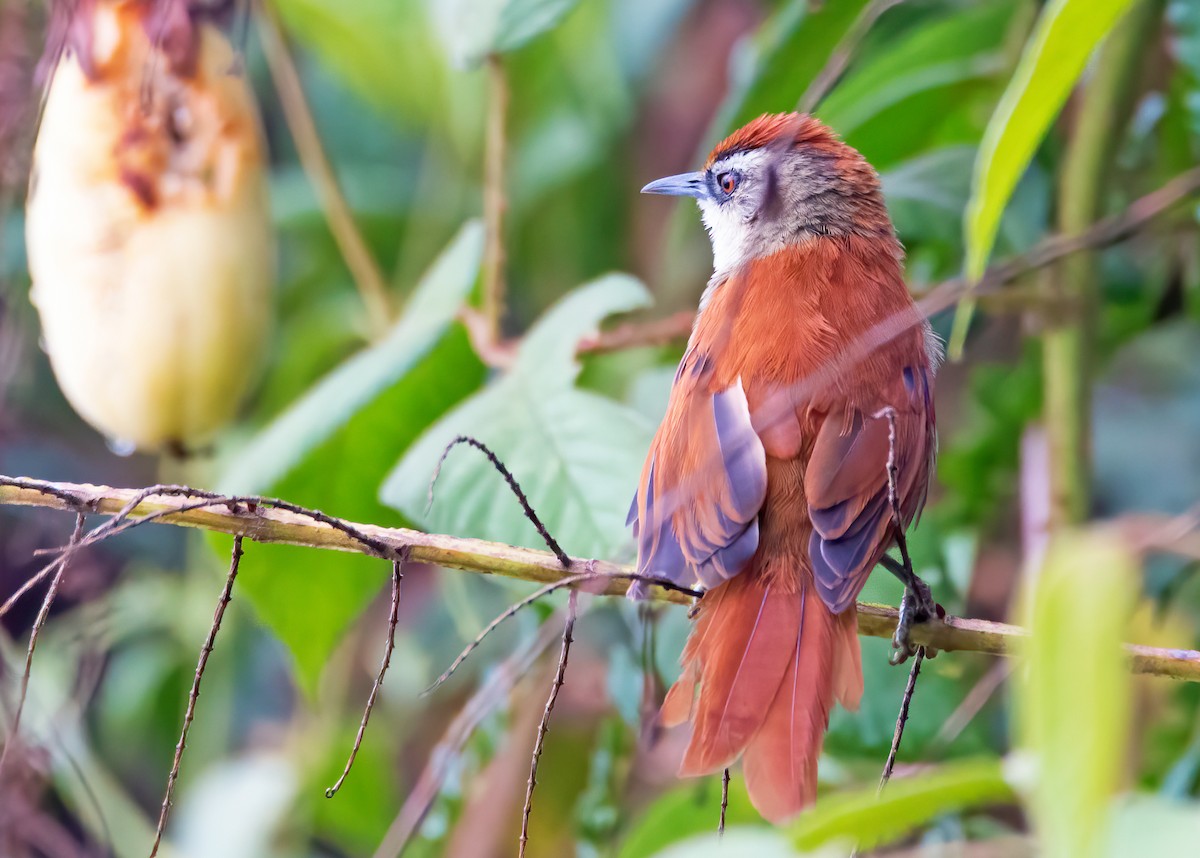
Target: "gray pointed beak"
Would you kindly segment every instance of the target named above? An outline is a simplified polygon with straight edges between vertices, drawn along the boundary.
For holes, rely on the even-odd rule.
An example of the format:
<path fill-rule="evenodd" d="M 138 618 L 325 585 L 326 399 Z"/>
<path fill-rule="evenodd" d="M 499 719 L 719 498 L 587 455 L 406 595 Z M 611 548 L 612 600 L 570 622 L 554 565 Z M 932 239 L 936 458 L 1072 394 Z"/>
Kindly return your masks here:
<path fill-rule="evenodd" d="M 691 172 L 662 178 L 652 182 L 643 187 L 641 192 L 645 194 L 652 194 L 694 197 L 698 199 L 707 196 L 707 188 L 704 172 Z"/>

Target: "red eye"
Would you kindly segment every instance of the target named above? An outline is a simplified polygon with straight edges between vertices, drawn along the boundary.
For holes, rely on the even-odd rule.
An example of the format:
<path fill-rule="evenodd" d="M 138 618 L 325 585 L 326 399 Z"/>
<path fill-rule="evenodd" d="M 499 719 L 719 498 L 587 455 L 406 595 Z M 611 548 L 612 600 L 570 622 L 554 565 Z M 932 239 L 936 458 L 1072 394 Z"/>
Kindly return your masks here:
<path fill-rule="evenodd" d="M 736 187 L 737 183 L 736 178 L 733 173 L 726 172 L 718 176 L 718 182 L 721 189 L 726 195 L 732 194 Z"/>

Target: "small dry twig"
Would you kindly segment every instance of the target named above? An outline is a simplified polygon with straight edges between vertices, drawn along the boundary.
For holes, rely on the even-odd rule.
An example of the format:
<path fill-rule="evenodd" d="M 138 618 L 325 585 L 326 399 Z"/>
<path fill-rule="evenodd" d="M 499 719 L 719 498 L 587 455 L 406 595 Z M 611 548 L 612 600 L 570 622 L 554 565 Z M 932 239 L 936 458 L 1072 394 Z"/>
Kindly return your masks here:
<path fill-rule="evenodd" d="M 466 659 L 484 640 L 493 631 L 506 620 L 517 614 L 522 609 L 546 596 L 563 588 L 574 587 L 594 580 L 611 579 L 638 581 L 689 594 L 695 598 L 700 598 L 701 593 L 666 580 L 646 576 L 631 572 L 619 572 L 615 573 L 594 571 L 580 573 L 547 584 L 520 600 L 512 604 L 490 622 L 464 649 L 446 670 L 423 692 L 422 697 L 430 694 L 447 681 Z"/>
<path fill-rule="evenodd" d="M 727 766 L 723 771 L 722 777 L 721 800 L 718 830 L 718 835 L 723 836 L 726 826 L 726 821 L 729 796 L 729 789 L 731 777 L 730 770 Z"/>
<path fill-rule="evenodd" d="M 924 647 L 919 647 L 913 660 L 897 719 L 892 741 L 879 784 L 878 790 L 880 794 L 890 779 L 908 718 L 911 701 L 915 690 L 916 683 L 925 655 Z"/>
<path fill-rule="evenodd" d="M 73 553 L 80 546 L 85 520 L 84 513 L 77 513 L 75 527 L 66 549 L 59 558 L 48 566 L 47 570 L 54 569 L 54 576 L 44 598 L 31 630 L 15 711 L 8 737 L 0 754 L 0 773 L 2 773 L 10 750 L 16 742 L 21 719 L 26 701 L 31 674 L 33 658 L 41 631 L 46 622 Z"/>
<path fill-rule="evenodd" d="M 533 509 L 527 497 L 514 476 L 495 453 L 486 444 L 471 436 L 459 435 L 449 442 L 440 455 L 431 478 L 428 490 L 426 512 L 431 508 L 434 500 L 434 490 L 444 464 L 451 450 L 457 445 L 464 444 L 471 446 L 482 452 L 496 471 L 500 474 L 519 503 L 526 518 L 533 525 L 544 542 L 565 569 L 571 567 L 571 560 L 568 554 L 562 549 Z"/>
<path fill-rule="evenodd" d="M 402 575 L 402 562 L 395 559 L 392 563 L 391 592 L 391 605 L 389 614 L 387 634 L 382 662 L 370 693 L 348 758 L 340 776 L 334 784 L 325 790 L 325 798 L 332 798 L 340 789 L 350 772 L 362 743 L 370 716 L 373 710 L 394 650 L 396 629 L 398 624 Z"/>
<path fill-rule="evenodd" d="M 538 729 L 531 757 L 530 770 L 522 816 L 518 858 L 524 858 L 528 839 L 528 833 L 538 765 L 542 752 L 550 718 L 559 692 L 565 680 L 565 675 L 576 617 L 578 592 L 573 589 L 569 595 L 558 666 Z"/>
<path fill-rule="evenodd" d="M 882 414 L 888 421 L 889 431 L 889 451 L 886 466 L 889 499 L 895 532 L 895 540 L 901 555 L 903 565 L 910 579 L 915 580 L 916 576 L 908 549 L 898 493 L 898 468 L 896 456 L 896 414 L 893 408 L 887 407 Z M 908 717 L 912 698 L 926 650 L 924 646 L 919 646 L 916 651 L 900 706 L 892 741 L 878 788 L 881 793 L 891 776 Z"/>
<path fill-rule="evenodd" d="M 243 552 L 241 535 L 235 535 L 231 552 L 230 566 L 223 589 L 215 609 L 213 621 L 201 650 L 188 698 L 181 735 L 176 747 L 150 854 L 151 858 L 157 855 L 162 840 L 173 799 L 174 789 L 179 775 L 182 758 L 191 724 L 194 718 L 201 683 L 208 659 L 214 648 L 216 638 L 226 609 L 232 597 L 232 592 Z"/>
<path fill-rule="evenodd" d="M 534 640 L 500 663 L 453 720 L 440 741 L 433 749 L 424 769 L 375 853 L 375 858 L 389 858 L 400 854 L 420 827 L 440 791 L 442 783 L 473 732 L 486 717 L 506 700 L 517 680 L 525 674 L 541 654 L 560 636 L 549 618 L 539 629 Z"/>

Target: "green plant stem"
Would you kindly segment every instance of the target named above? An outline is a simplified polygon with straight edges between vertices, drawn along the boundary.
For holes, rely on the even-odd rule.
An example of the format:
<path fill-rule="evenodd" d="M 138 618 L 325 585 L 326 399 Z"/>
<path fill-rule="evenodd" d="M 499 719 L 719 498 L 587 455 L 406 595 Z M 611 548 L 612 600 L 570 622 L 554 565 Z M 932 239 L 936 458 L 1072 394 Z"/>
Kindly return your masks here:
<path fill-rule="evenodd" d="M 364 304 L 368 329 L 376 337 L 386 332 L 392 317 L 392 310 L 385 278 L 354 220 L 352 211 L 340 187 L 334 170 L 321 142 L 314 118 L 305 97 L 299 73 L 289 50 L 286 37 L 272 1 L 260 4 L 260 36 L 266 60 L 280 99 L 281 106 L 303 168 L 317 194 L 331 232 Z"/>
<path fill-rule="evenodd" d="M 1044 412 L 1050 458 L 1050 527 L 1056 530 L 1087 518 L 1090 496 L 1090 431 L 1092 346 L 1098 275 L 1096 254 L 1085 252 L 1070 257 L 1048 272 L 1047 284 L 1052 306 L 1070 308 L 1048 318 L 1043 344 Z M 1155 34 L 1162 10 L 1162 0 L 1140 0 L 1114 30 L 1097 55 L 1094 75 L 1084 93 L 1071 138 L 1064 155 L 1058 195 L 1058 230 L 1068 234 L 1084 231 L 1103 214 L 1106 190 L 1126 124 L 1138 92 L 1139 70 L 1147 41 Z"/>
<path fill-rule="evenodd" d="M 483 268 L 482 312 L 486 323 L 486 336 L 490 344 L 499 343 L 501 335 L 501 324 L 505 309 L 505 285 L 504 218 L 507 207 L 505 176 L 507 153 L 506 123 L 510 95 L 506 70 L 502 58 L 491 54 L 484 65 L 487 78 L 487 115 L 486 119 L 483 208 L 486 233 Z"/>
<path fill-rule="evenodd" d="M 204 506 L 197 508 L 197 497 L 185 495 L 150 495 L 129 512 L 132 518 L 168 512 L 154 522 L 240 535 L 249 540 L 371 554 L 371 548 L 345 531 L 297 513 L 216 497 L 204 501 Z M 415 562 L 545 584 L 563 580 L 565 573 L 558 559 L 550 553 L 481 540 L 362 524 L 349 524 L 352 529 L 372 539 L 378 547 Z M 42 481 L 0 476 L 0 505 L 34 506 L 100 515 L 117 515 L 139 494 L 138 490 Z M 1009 656 L 1027 634 L 1021 627 L 975 619 L 949 617 L 913 627 L 913 643 L 943 651 L 973 651 Z M 1134 672 L 1200 682 L 1200 652 L 1129 645 L 1125 646 Z M 599 560 L 573 559 L 569 572 L 615 577 L 585 582 L 580 587 L 598 595 L 623 596 L 629 582 L 614 576 L 630 575 L 631 567 Z M 867 636 L 890 638 L 895 630 L 898 612 L 890 607 L 868 603 L 857 604 L 858 633 Z M 657 601 L 691 604 L 687 596 L 651 586 L 650 597 Z"/>

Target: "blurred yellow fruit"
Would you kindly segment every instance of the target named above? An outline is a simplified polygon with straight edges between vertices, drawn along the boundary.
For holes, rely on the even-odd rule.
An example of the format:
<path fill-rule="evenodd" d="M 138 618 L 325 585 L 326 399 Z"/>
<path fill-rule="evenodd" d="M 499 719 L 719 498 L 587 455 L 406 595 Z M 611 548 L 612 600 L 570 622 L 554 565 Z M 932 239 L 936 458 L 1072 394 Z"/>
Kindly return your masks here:
<path fill-rule="evenodd" d="M 99 0 L 82 8 L 85 49 L 67 50 L 54 70 L 35 147 L 27 210 L 27 241 L 33 300 L 41 317 L 45 347 L 62 390 L 81 416 L 111 439 L 146 450 L 191 448 L 204 443 L 233 416 L 255 379 L 271 323 L 274 253 L 265 180 L 265 146 L 253 98 L 228 40 L 214 25 L 192 20 L 182 0 L 170 3 L 162 23 L 148 19 L 153 4 L 136 0 Z"/>

